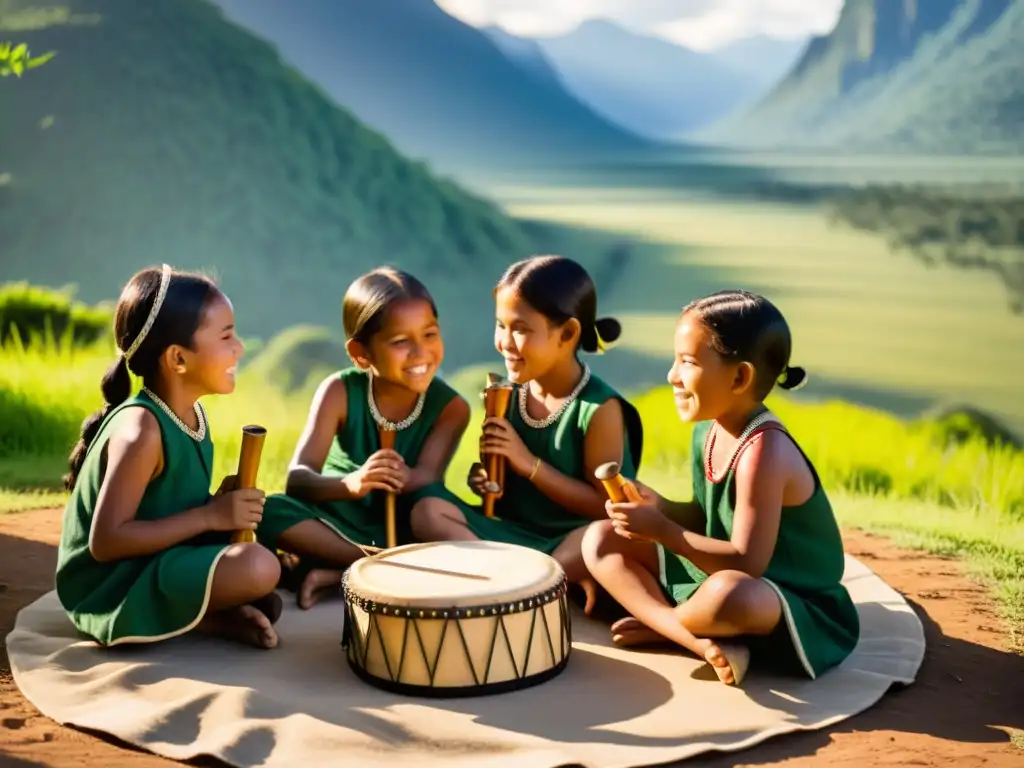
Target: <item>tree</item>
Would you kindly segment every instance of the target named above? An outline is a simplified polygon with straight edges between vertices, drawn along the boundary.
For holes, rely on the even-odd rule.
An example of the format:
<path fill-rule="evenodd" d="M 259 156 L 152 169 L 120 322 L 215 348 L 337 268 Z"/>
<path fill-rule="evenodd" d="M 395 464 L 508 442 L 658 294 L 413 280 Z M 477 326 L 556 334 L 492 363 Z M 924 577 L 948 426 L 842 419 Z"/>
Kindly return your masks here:
<path fill-rule="evenodd" d="M 12 75 L 20 78 L 26 70 L 36 68 L 46 63 L 56 55 L 56 51 L 50 51 L 37 57 L 31 57 L 27 44 L 23 43 L 15 45 L 8 41 L 0 43 L 0 78 Z"/>

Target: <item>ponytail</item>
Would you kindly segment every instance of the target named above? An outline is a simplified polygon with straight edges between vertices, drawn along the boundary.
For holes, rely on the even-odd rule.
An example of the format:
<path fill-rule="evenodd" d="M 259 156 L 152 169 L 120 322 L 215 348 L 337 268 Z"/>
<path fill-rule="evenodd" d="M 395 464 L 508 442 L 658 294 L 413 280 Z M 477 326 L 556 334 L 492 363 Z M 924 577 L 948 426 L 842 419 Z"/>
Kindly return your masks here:
<path fill-rule="evenodd" d="M 104 399 L 104 406 L 86 418 L 82 424 L 80 439 L 74 447 L 68 459 L 69 472 L 63 478 L 65 490 L 73 491 L 90 445 L 98 433 L 103 422 L 113 409 L 128 399 L 131 394 L 131 378 L 124 355 L 119 355 L 116 361 L 106 372 L 101 382 L 101 389 Z"/>
<path fill-rule="evenodd" d="M 606 318 L 598 318 L 594 324 L 589 327 L 581 325 L 580 348 L 589 353 L 601 353 L 618 340 L 621 335 L 622 329 L 621 324 L 614 318 L 608 317 Z"/>
<path fill-rule="evenodd" d="M 787 366 L 783 371 L 779 378 L 778 385 L 781 389 L 788 390 L 795 390 L 800 388 L 807 382 L 807 374 L 804 368 L 797 366 Z"/>

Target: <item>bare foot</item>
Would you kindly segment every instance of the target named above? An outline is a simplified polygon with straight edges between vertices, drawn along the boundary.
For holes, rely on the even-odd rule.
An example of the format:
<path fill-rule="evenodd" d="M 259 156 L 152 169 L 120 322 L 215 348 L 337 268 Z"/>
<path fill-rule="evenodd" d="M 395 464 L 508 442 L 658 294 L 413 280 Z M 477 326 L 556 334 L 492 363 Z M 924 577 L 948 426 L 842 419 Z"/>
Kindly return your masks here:
<path fill-rule="evenodd" d="M 259 599 L 251 602 L 250 605 L 265 615 L 272 625 L 277 623 L 283 611 L 283 601 L 279 594 L 275 591 L 270 593 Z"/>
<path fill-rule="evenodd" d="M 302 561 L 300 557 L 292 553 L 282 551 L 278 551 L 277 555 L 281 568 L 281 576 L 279 581 L 278 588 L 282 588 L 292 592 L 297 592 L 302 578 Z"/>
<path fill-rule="evenodd" d="M 277 554 L 278 559 L 283 569 L 288 569 L 290 570 L 298 567 L 301 561 L 300 556 L 284 551 L 278 551 Z"/>
<path fill-rule="evenodd" d="M 708 640 L 708 644 L 704 652 L 704 658 L 714 670 L 720 681 L 727 685 L 739 686 L 745 676 L 749 663 L 749 649 L 743 645 L 732 643 L 725 643 L 717 644 Z"/>
<path fill-rule="evenodd" d="M 619 647 L 629 647 L 645 645 L 658 645 L 672 642 L 633 617 L 625 617 L 612 624 L 611 629 L 613 644 Z"/>
<path fill-rule="evenodd" d="M 245 605 L 206 615 L 198 627 L 202 632 L 261 648 L 272 649 L 278 645 L 278 637 L 268 617 L 252 605 Z"/>
<path fill-rule="evenodd" d="M 307 574 L 300 587 L 298 597 L 298 604 L 300 608 L 307 610 L 320 601 L 328 591 L 337 592 L 340 588 L 340 583 L 343 571 L 330 569 L 313 569 Z"/>

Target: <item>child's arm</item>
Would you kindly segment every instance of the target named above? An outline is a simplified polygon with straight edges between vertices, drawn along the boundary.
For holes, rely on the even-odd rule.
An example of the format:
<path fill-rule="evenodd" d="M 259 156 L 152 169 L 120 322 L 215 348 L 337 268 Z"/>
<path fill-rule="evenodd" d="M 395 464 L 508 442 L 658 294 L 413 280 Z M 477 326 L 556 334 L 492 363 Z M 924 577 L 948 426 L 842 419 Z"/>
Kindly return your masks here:
<path fill-rule="evenodd" d="M 344 477 L 325 477 L 321 473 L 335 436 L 344 428 L 347 416 L 347 394 L 345 381 L 331 375 L 320 384 L 312 400 L 306 425 L 299 439 L 286 481 L 286 491 L 289 495 L 312 502 L 360 499 L 372 490 L 400 491 L 402 471 L 389 465 L 401 466 L 401 460 L 395 452 L 382 450 L 375 453 L 357 470 Z"/>
<path fill-rule="evenodd" d="M 421 450 L 417 464 L 410 469 L 408 478 L 402 490 L 406 492 L 414 491 L 443 479 L 452 458 L 469 424 L 471 413 L 469 405 L 465 399 L 456 395 L 441 412 Z"/>
<path fill-rule="evenodd" d="M 606 515 L 604 503 L 607 498 L 602 484 L 593 474 L 601 464 L 613 461 L 621 464 L 625 445 L 625 425 L 621 407 L 617 399 L 612 398 L 600 406 L 592 417 L 584 439 L 584 469 L 586 480 L 577 479 L 564 474 L 546 462 L 537 463 L 537 458 L 529 452 L 509 423 L 501 419 L 501 435 L 494 438 L 495 443 L 487 443 L 487 447 L 507 457 L 511 468 L 522 476 L 529 477 L 537 467 L 531 481 L 546 496 L 565 509 L 588 519 L 601 519 Z"/>
<path fill-rule="evenodd" d="M 161 431 L 156 417 L 145 408 L 130 408 L 125 411 L 118 428 L 106 445 L 106 468 L 91 526 L 89 544 L 90 552 L 97 561 L 107 562 L 155 554 L 210 530 L 229 530 L 258 522 L 262 513 L 263 493 L 255 488 L 217 497 L 207 504 L 156 520 L 136 520 L 135 516 L 149 482 L 161 472 L 164 466 Z"/>
<path fill-rule="evenodd" d="M 787 480 L 792 475 L 794 467 L 790 441 L 774 431 L 768 431 L 753 439 L 743 452 L 736 467 L 736 499 L 731 540 L 724 541 L 707 537 L 670 522 L 658 538 L 665 547 L 684 557 L 708 574 L 723 570 L 738 570 L 758 579 L 765 572 L 774 552 Z"/>

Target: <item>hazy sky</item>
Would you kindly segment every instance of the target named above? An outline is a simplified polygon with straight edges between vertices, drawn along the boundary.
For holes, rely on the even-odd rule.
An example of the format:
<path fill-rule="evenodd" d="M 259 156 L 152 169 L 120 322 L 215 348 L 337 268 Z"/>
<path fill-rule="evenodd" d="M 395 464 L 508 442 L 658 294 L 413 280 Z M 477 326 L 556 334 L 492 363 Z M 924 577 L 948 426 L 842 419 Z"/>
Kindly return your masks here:
<path fill-rule="evenodd" d="M 516 34 L 527 35 L 560 33 L 572 29 L 585 19 L 599 17 L 609 18 L 634 31 L 657 34 L 697 50 L 710 50 L 737 39 L 759 34 L 785 38 L 804 37 L 829 31 L 836 20 L 845 0 L 435 0 L 446 11 L 474 26 L 496 24 Z"/>

